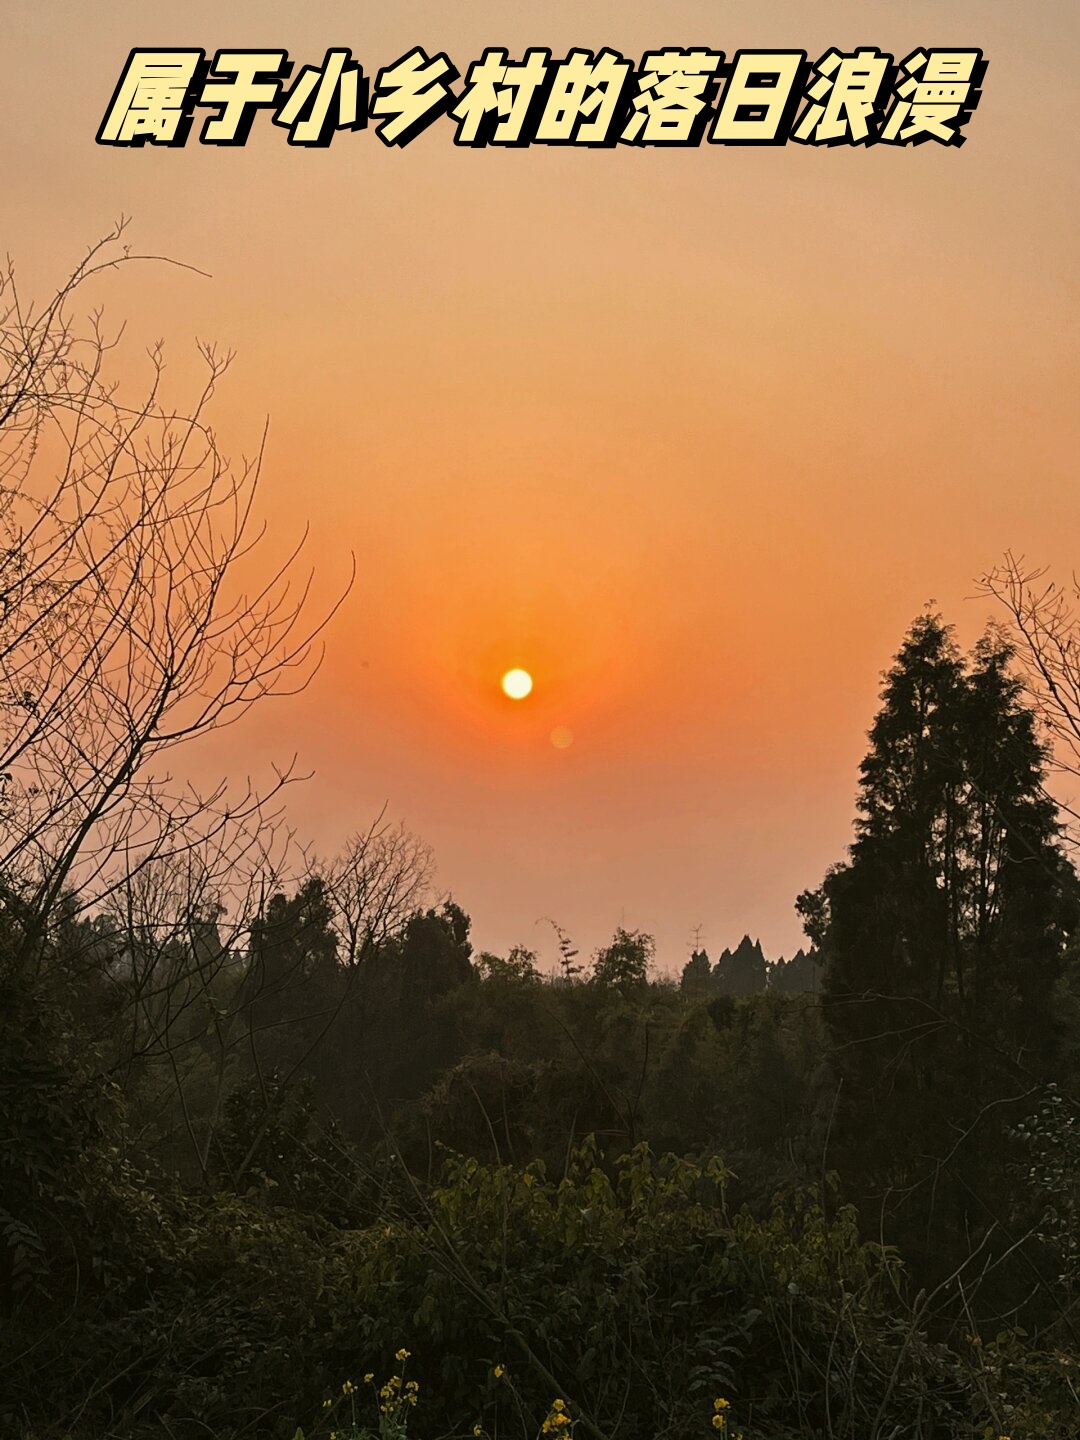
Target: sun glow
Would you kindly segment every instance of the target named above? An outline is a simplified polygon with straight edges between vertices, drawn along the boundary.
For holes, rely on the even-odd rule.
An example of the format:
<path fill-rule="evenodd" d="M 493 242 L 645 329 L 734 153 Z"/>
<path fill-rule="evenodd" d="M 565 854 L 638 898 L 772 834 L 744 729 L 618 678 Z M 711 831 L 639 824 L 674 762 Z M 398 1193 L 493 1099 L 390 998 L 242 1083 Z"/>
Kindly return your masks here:
<path fill-rule="evenodd" d="M 521 700 L 528 696 L 533 688 L 533 681 L 531 675 L 523 669 L 515 668 L 505 673 L 502 678 L 501 685 L 504 692 L 510 699 Z"/>

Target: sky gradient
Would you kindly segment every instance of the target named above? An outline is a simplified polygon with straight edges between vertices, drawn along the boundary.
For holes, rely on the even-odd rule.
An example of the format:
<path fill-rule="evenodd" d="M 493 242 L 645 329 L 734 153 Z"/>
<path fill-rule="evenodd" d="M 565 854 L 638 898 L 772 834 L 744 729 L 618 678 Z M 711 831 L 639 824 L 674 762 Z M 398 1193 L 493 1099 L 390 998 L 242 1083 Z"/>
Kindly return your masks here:
<path fill-rule="evenodd" d="M 328 633 L 325 665 L 304 695 L 265 707 L 192 764 L 258 773 L 295 752 L 315 777 L 290 797 L 292 823 L 324 852 L 386 807 L 435 848 L 439 884 L 471 913 L 479 946 L 533 945 L 551 962 L 550 915 L 588 952 L 620 923 L 656 934 L 663 967 L 681 966 L 697 925 L 711 954 L 750 931 L 773 957 L 801 943 L 792 899 L 843 854 L 880 677 L 913 617 L 932 598 L 969 642 L 992 612 L 973 582 L 1009 548 L 1066 576 L 1075 563 L 1080 504 L 1076 482 L 1078 14 L 1070 0 L 1027 6 L 947 0 L 704 3 L 322 4 L 300 9 L 275 0 L 153 9 L 123 0 L 105 7 L 8 0 L 0 133 L 4 141 L 3 246 L 17 263 L 23 294 L 43 296 L 122 213 L 133 245 L 210 273 L 150 266 L 112 276 L 97 289 L 111 321 L 128 323 L 120 372 L 138 384 L 141 346 L 166 338 L 170 396 L 181 402 L 194 384 L 196 336 L 238 352 L 213 413 L 223 449 L 251 453 L 270 416 L 260 507 L 279 551 L 305 526 L 323 600 L 340 589 L 355 551 L 358 580 Z M 263 116 L 243 149 L 99 148 L 93 139 L 131 47 L 284 47 L 301 64 L 348 45 L 369 75 L 418 44 L 465 67 L 489 45 L 611 48 L 633 57 L 662 46 L 878 48 L 903 56 L 917 45 L 981 46 L 990 65 L 965 147 L 470 151 L 454 148 L 444 121 L 399 152 L 367 133 L 338 135 L 326 151 L 293 150 Z M 497 687 L 514 664 L 533 673 L 535 692 L 516 706 Z"/>

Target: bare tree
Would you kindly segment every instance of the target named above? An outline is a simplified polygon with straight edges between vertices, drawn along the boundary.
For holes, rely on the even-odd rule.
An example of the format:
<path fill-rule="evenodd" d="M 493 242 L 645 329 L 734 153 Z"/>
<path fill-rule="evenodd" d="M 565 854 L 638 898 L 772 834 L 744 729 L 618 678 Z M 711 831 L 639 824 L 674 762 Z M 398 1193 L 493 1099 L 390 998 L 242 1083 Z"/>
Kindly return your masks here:
<path fill-rule="evenodd" d="M 298 574 L 299 544 L 281 563 L 261 566 L 263 532 L 252 519 L 266 431 L 254 457 L 234 468 L 220 450 L 206 412 L 232 357 L 200 344 L 206 380 L 185 414 L 170 409 L 161 397 L 162 346 L 149 351 L 150 379 L 144 394 L 130 403 L 107 377 L 109 358 L 120 336 L 107 334 L 99 311 L 79 327 L 70 313 L 84 286 L 103 271 L 140 259 L 122 244 L 123 224 L 85 256 L 53 298 L 40 310 L 23 305 L 10 264 L 0 279 L 0 883 L 17 892 L 42 924 L 63 888 L 76 883 L 87 904 L 130 882 L 138 867 L 180 856 L 195 846 L 226 864 L 247 851 L 273 820 L 267 802 L 293 774 L 278 770 L 267 791 L 220 786 L 206 795 L 173 780 L 166 768 L 169 752 L 239 719 L 258 699 L 297 691 L 307 683 L 322 656 L 315 640 L 340 601 L 319 619 L 310 619 L 310 575 Z M 262 568 L 250 589 L 242 581 Z"/>
<path fill-rule="evenodd" d="M 366 830 L 353 834 L 335 859 L 319 867 L 334 909 L 334 927 L 339 939 L 339 962 L 351 968 L 360 964 L 378 944 L 401 928 L 410 914 L 420 907 L 428 892 L 435 871 L 431 848 L 400 824 L 387 822 L 384 809 Z"/>
<path fill-rule="evenodd" d="M 114 885 L 87 932 L 86 964 L 110 990 L 108 1072 L 123 1085 L 131 1100 L 141 1142 L 205 1183 L 228 1094 L 243 1075 L 252 1075 L 264 1103 L 254 1132 L 258 1138 L 321 1050 L 336 1019 L 353 998 L 361 966 L 385 940 L 397 933 L 427 893 L 434 868 L 430 850 L 416 836 L 380 815 L 367 829 L 352 836 L 336 860 L 297 871 L 272 868 L 272 856 L 262 856 L 264 869 L 239 866 L 203 846 L 141 864 Z M 325 900 L 336 945 L 330 960 L 334 983 L 313 984 L 303 946 L 269 974 L 258 936 L 274 935 L 275 914 L 287 909 L 286 888 L 302 895 L 314 885 Z M 259 1042 L 265 1031 L 273 1047 L 287 1030 L 299 1041 L 296 1053 L 271 1084 L 262 1064 Z M 257 1147 L 253 1141 L 251 1155 L 237 1166 L 234 1182 L 244 1173 Z"/>
<path fill-rule="evenodd" d="M 1074 573 L 1069 584 L 1062 586 L 1048 578 L 1048 568 L 1026 567 L 1023 558 L 1007 553 L 1002 563 L 981 577 L 980 590 L 996 599 L 1008 612 L 1019 657 L 1026 669 L 1028 691 L 1053 745 L 1053 767 L 1060 773 L 1080 778 L 1080 581 Z M 1080 821 L 1076 800 L 1065 804 L 1059 797 L 1058 804 L 1075 821 Z"/>

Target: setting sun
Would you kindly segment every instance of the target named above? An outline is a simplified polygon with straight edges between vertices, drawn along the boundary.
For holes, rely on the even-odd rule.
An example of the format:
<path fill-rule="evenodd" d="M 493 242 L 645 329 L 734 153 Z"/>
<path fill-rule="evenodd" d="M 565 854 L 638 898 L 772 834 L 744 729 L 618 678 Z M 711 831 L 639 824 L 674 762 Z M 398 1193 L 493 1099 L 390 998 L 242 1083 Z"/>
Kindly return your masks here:
<path fill-rule="evenodd" d="M 503 674 L 501 685 L 505 694 L 512 699 L 517 700 L 523 699 L 529 695 L 533 688 L 533 681 L 531 675 L 523 669 L 515 668 Z"/>

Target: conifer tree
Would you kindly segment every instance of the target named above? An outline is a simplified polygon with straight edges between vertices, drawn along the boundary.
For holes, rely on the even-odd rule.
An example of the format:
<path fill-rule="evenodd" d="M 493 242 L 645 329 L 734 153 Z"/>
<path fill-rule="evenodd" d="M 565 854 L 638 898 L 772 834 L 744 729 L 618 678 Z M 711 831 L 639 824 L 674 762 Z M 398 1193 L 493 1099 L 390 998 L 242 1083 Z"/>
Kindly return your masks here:
<path fill-rule="evenodd" d="M 680 987 L 687 994 L 702 995 L 712 990 L 712 969 L 707 952 L 703 949 L 695 949 L 681 972 Z"/>
<path fill-rule="evenodd" d="M 861 772 L 856 837 L 847 863 L 833 867 L 818 891 L 802 895 L 796 905 L 826 964 L 823 998 L 836 1084 L 832 1163 L 839 1163 L 865 1199 L 906 1196 L 927 1226 L 951 1206 L 951 1221 L 969 1236 L 988 1220 L 988 1193 L 1002 1182 L 1005 1128 L 1056 1069 L 1062 1040 L 1058 1003 L 1077 914 L 1077 880 L 1061 849 L 1056 808 L 1043 789 L 1046 752 L 1010 667 L 1013 652 L 1000 634 L 989 630 L 966 662 L 939 616 L 925 614 L 914 623 L 887 677 Z"/>
<path fill-rule="evenodd" d="M 744 996 L 763 993 L 766 987 L 767 965 L 759 941 L 752 941 L 749 935 L 745 935 L 733 952 L 726 949 L 719 958 L 713 972 L 714 988 L 721 994 Z"/>

